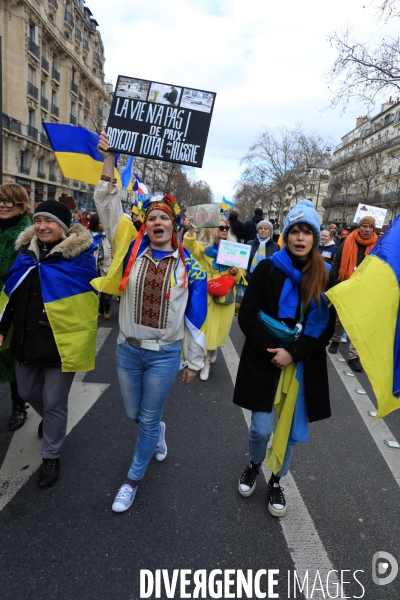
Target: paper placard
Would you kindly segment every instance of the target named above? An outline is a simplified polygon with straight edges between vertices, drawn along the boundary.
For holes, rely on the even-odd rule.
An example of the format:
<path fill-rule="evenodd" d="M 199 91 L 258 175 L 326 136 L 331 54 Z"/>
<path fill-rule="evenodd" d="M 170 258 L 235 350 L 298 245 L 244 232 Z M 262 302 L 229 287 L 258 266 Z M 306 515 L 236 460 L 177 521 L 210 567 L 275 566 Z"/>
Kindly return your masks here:
<path fill-rule="evenodd" d="M 364 204 L 358 204 L 357 210 L 354 218 L 354 222 L 358 224 L 362 218 L 366 216 L 370 216 L 374 218 L 376 222 L 376 228 L 380 229 L 383 227 L 387 212 L 387 209 L 381 208 L 376 206 L 372 206 Z"/>
<path fill-rule="evenodd" d="M 216 94 L 212 92 L 119 75 L 110 111 L 106 130 L 112 151 L 163 161 L 198 167 L 202 166 L 205 150 Z"/>
<path fill-rule="evenodd" d="M 192 206 L 187 207 L 186 213 L 191 219 L 191 223 L 194 228 L 216 227 L 220 225 L 220 205 L 212 203 L 208 204 Z"/>
<path fill-rule="evenodd" d="M 250 245 L 221 240 L 219 246 L 217 258 L 217 263 L 221 265 L 232 266 L 244 269 L 247 269 L 251 249 Z"/>

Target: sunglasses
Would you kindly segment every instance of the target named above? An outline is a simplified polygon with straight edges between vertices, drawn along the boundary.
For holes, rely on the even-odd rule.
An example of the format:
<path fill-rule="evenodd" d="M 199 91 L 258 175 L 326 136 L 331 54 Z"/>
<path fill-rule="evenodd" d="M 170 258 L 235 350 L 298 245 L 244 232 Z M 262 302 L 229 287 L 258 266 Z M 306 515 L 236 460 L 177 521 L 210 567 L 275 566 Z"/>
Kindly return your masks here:
<path fill-rule="evenodd" d="M 226 231 L 224 232 L 228 232 L 230 228 L 229 226 L 218 226 L 218 227 L 221 232 Z"/>
<path fill-rule="evenodd" d="M 3 198 L 0 198 L 0 206 L 2 203 L 5 207 L 10 208 L 14 207 L 16 204 L 13 200 L 7 197 Z"/>

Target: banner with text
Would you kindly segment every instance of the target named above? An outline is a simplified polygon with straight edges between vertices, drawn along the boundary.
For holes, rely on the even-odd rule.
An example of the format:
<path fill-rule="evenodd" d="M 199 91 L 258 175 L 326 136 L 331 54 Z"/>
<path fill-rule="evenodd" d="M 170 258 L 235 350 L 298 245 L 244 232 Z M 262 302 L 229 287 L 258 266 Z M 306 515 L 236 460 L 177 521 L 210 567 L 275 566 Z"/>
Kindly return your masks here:
<path fill-rule="evenodd" d="M 188 206 L 186 212 L 187 216 L 191 218 L 191 223 L 194 228 L 216 227 L 220 225 L 220 204 L 213 203 L 209 204 L 200 205 L 192 206 Z"/>
<path fill-rule="evenodd" d="M 111 107 L 106 130 L 112 151 L 196 167 L 202 167 L 204 155 L 216 94 L 211 92 L 123 76 L 118 76 L 117 84 Z"/>
<path fill-rule="evenodd" d="M 387 212 L 387 209 L 381 208 L 376 206 L 372 206 L 363 204 L 358 204 L 357 210 L 354 218 L 354 222 L 358 224 L 361 219 L 366 216 L 370 216 L 374 218 L 376 222 L 376 228 L 380 229 L 383 227 Z"/>
<path fill-rule="evenodd" d="M 221 265 L 232 266 L 240 268 L 247 269 L 251 248 L 249 245 L 232 242 L 224 240 L 220 240 L 217 258 L 217 263 Z"/>

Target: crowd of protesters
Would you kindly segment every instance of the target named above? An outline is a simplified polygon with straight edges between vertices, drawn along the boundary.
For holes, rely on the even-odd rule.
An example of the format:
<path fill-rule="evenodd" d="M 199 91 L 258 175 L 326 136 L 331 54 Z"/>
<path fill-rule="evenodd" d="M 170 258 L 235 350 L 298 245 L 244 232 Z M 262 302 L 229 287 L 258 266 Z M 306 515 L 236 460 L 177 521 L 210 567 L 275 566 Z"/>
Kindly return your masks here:
<path fill-rule="evenodd" d="M 181 218 L 179 205 L 171 195 L 149 197 L 131 219 L 123 212 L 114 175 L 114 153 L 110 151 L 106 133 L 100 134 L 98 149 L 104 160 L 102 176 L 93 194 L 97 212 L 84 214 L 52 199 L 38 204 L 31 216 L 28 194 L 20 185 L 8 183 L 0 186 L 0 382 L 9 384 L 12 407 L 8 428 L 13 432 L 23 426 L 27 416 L 26 402 L 39 414 L 42 462 L 38 482 L 40 488 L 56 484 L 67 426 L 68 396 L 76 372 L 93 369 L 98 318 L 110 319 L 113 295 L 120 297 L 116 363 L 121 395 L 127 416 L 138 425 L 135 449 L 126 474 L 112 504 L 113 512 L 124 512 L 132 505 L 152 457 L 161 462 L 167 457 L 166 426 L 162 416 L 169 392 L 181 368 L 183 386 L 191 383 L 197 374 L 204 383 L 210 378 L 210 367 L 217 359 L 217 350 L 227 342 L 235 313 L 235 291 L 240 283 L 245 289 L 237 321 L 245 336 L 233 398 L 234 404 L 252 411 L 248 441 L 250 459 L 238 481 L 238 493 L 245 498 L 253 494 L 262 462 L 266 459 L 272 473 L 268 486 L 268 509 L 273 516 L 284 516 L 287 503 L 279 480 L 288 473 L 297 442 L 308 440 L 308 424 L 331 416 L 325 347 L 336 354 L 344 330 L 333 307 L 329 307 L 323 292 L 349 278 L 378 241 L 373 217 L 365 217 L 353 228 L 322 227 L 312 203 L 302 199 L 286 216 L 281 233 L 277 225 L 265 219 L 261 208 L 255 208 L 253 218 L 241 223 L 238 210 L 231 208 L 228 217 L 221 213 L 219 225 L 195 230 L 189 217 Z M 250 248 L 247 269 L 218 263 L 218 250 L 223 240 L 247 244 Z M 362 368 L 355 348 L 349 340 L 349 367 L 358 372 Z M 274 440 L 267 457 L 267 444 L 274 431 Z M 64 312 L 70 311 L 67 325 Z"/>

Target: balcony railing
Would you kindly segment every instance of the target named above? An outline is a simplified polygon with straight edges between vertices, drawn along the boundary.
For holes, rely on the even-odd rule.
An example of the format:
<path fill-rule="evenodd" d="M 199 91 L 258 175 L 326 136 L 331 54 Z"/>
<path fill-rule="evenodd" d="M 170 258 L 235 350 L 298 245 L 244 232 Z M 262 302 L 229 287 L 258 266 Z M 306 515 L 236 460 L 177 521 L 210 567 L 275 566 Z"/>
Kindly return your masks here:
<path fill-rule="evenodd" d="M 10 129 L 14 132 L 20 134 L 22 133 L 22 125 L 21 121 L 15 120 L 17 119 L 10 118 Z"/>
<path fill-rule="evenodd" d="M 80 184 L 80 189 L 85 190 L 87 189 L 86 183 L 82 182 Z"/>
<path fill-rule="evenodd" d="M 20 165 L 19 164 L 18 171 L 18 172 L 23 174 L 28 175 L 30 174 L 30 169 L 27 167 Z"/>
<path fill-rule="evenodd" d="M 93 59 L 99 63 L 100 65 L 102 64 L 101 61 L 100 56 L 98 52 L 94 50 L 93 55 Z"/>
<path fill-rule="evenodd" d="M 76 83 L 72 82 L 71 83 L 71 90 L 74 94 L 78 95 L 78 85 Z"/>
<path fill-rule="evenodd" d="M 80 29 L 76 28 L 75 29 L 75 38 L 81 41 L 82 41 L 82 33 Z"/>
<path fill-rule="evenodd" d="M 58 9 L 58 4 L 57 0 L 48 0 L 49 5 L 51 5 L 56 9 Z"/>
<path fill-rule="evenodd" d="M 48 74 L 49 72 L 49 61 L 48 61 L 42 56 L 41 62 L 41 66 L 43 70 L 45 70 Z"/>
<path fill-rule="evenodd" d="M 65 9 L 64 15 L 64 19 L 66 23 L 68 23 L 72 28 L 74 25 L 74 20 L 72 15 L 70 11 L 67 10 L 69 9 Z"/>
<path fill-rule="evenodd" d="M 41 96 L 41 107 L 45 109 L 46 110 L 48 110 L 49 102 L 45 97 Z"/>
<path fill-rule="evenodd" d="M 29 51 L 33 54 L 38 58 L 39 58 L 40 54 L 39 46 L 31 39 L 29 39 L 28 42 L 28 47 Z"/>
<path fill-rule="evenodd" d="M 69 185 L 69 180 L 63 176 L 61 178 L 61 183 L 64 185 Z"/>
<path fill-rule="evenodd" d="M 46 133 L 42 132 L 40 134 L 40 142 L 44 145 L 51 147 L 51 145 L 49 141 Z"/>
<path fill-rule="evenodd" d="M 82 103 L 83 103 L 84 100 L 83 95 L 83 94 L 79 93 L 79 102 Z"/>
<path fill-rule="evenodd" d="M 79 188 L 79 182 L 75 180 L 72 181 L 72 186 L 75 187 Z"/>
<path fill-rule="evenodd" d="M 38 130 L 34 127 L 31 125 L 27 125 L 27 136 L 32 139 L 35 140 L 37 140 L 38 134 Z"/>
<path fill-rule="evenodd" d="M 5 128 L 10 129 L 10 117 L 4 113 L 2 113 L 2 127 Z"/>
<path fill-rule="evenodd" d="M 57 181 L 56 174 L 52 173 L 49 173 L 49 180 L 54 182 Z"/>
<path fill-rule="evenodd" d="M 83 49 L 87 51 L 89 51 L 89 44 L 87 40 L 85 39 L 83 39 Z"/>
<path fill-rule="evenodd" d="M 60 72 L 54 67 L 52 67 L 52 78 L 58 82 L 59 84 L 60 82 Z"/>
<path fill-rule="evenodd" d="M 74 125 L 75 127 L 76 125 L 76 116 L 75 116 L 71 114 L 70 115 L 70 124 Z"/>
<path fill-rule="evenodd" d="M 43 172 L 38 170 L 37 173 L 37 177 L 42 179 L 46 179 L 46 174 Z"/>
<path fill-rule="evenodd" d="M 33 85 L 32 83 L 28 82 L 27 89 L 27 93 L 35 99 L 37 100 L 38 98 L 38 88 Z"/>
<path fill-rule="evenodd" d="M 90 110 L 90 102 L 86 99 L 85 98 L 84 105 L 85 103 L 85 108 L 88 110 Z"/>
<path fill-rule="evenodd" d="M 51 114 L 57 117 L 59 117 L 59 109 L 56 105 L 52 104 L 51 107 Z"/>

